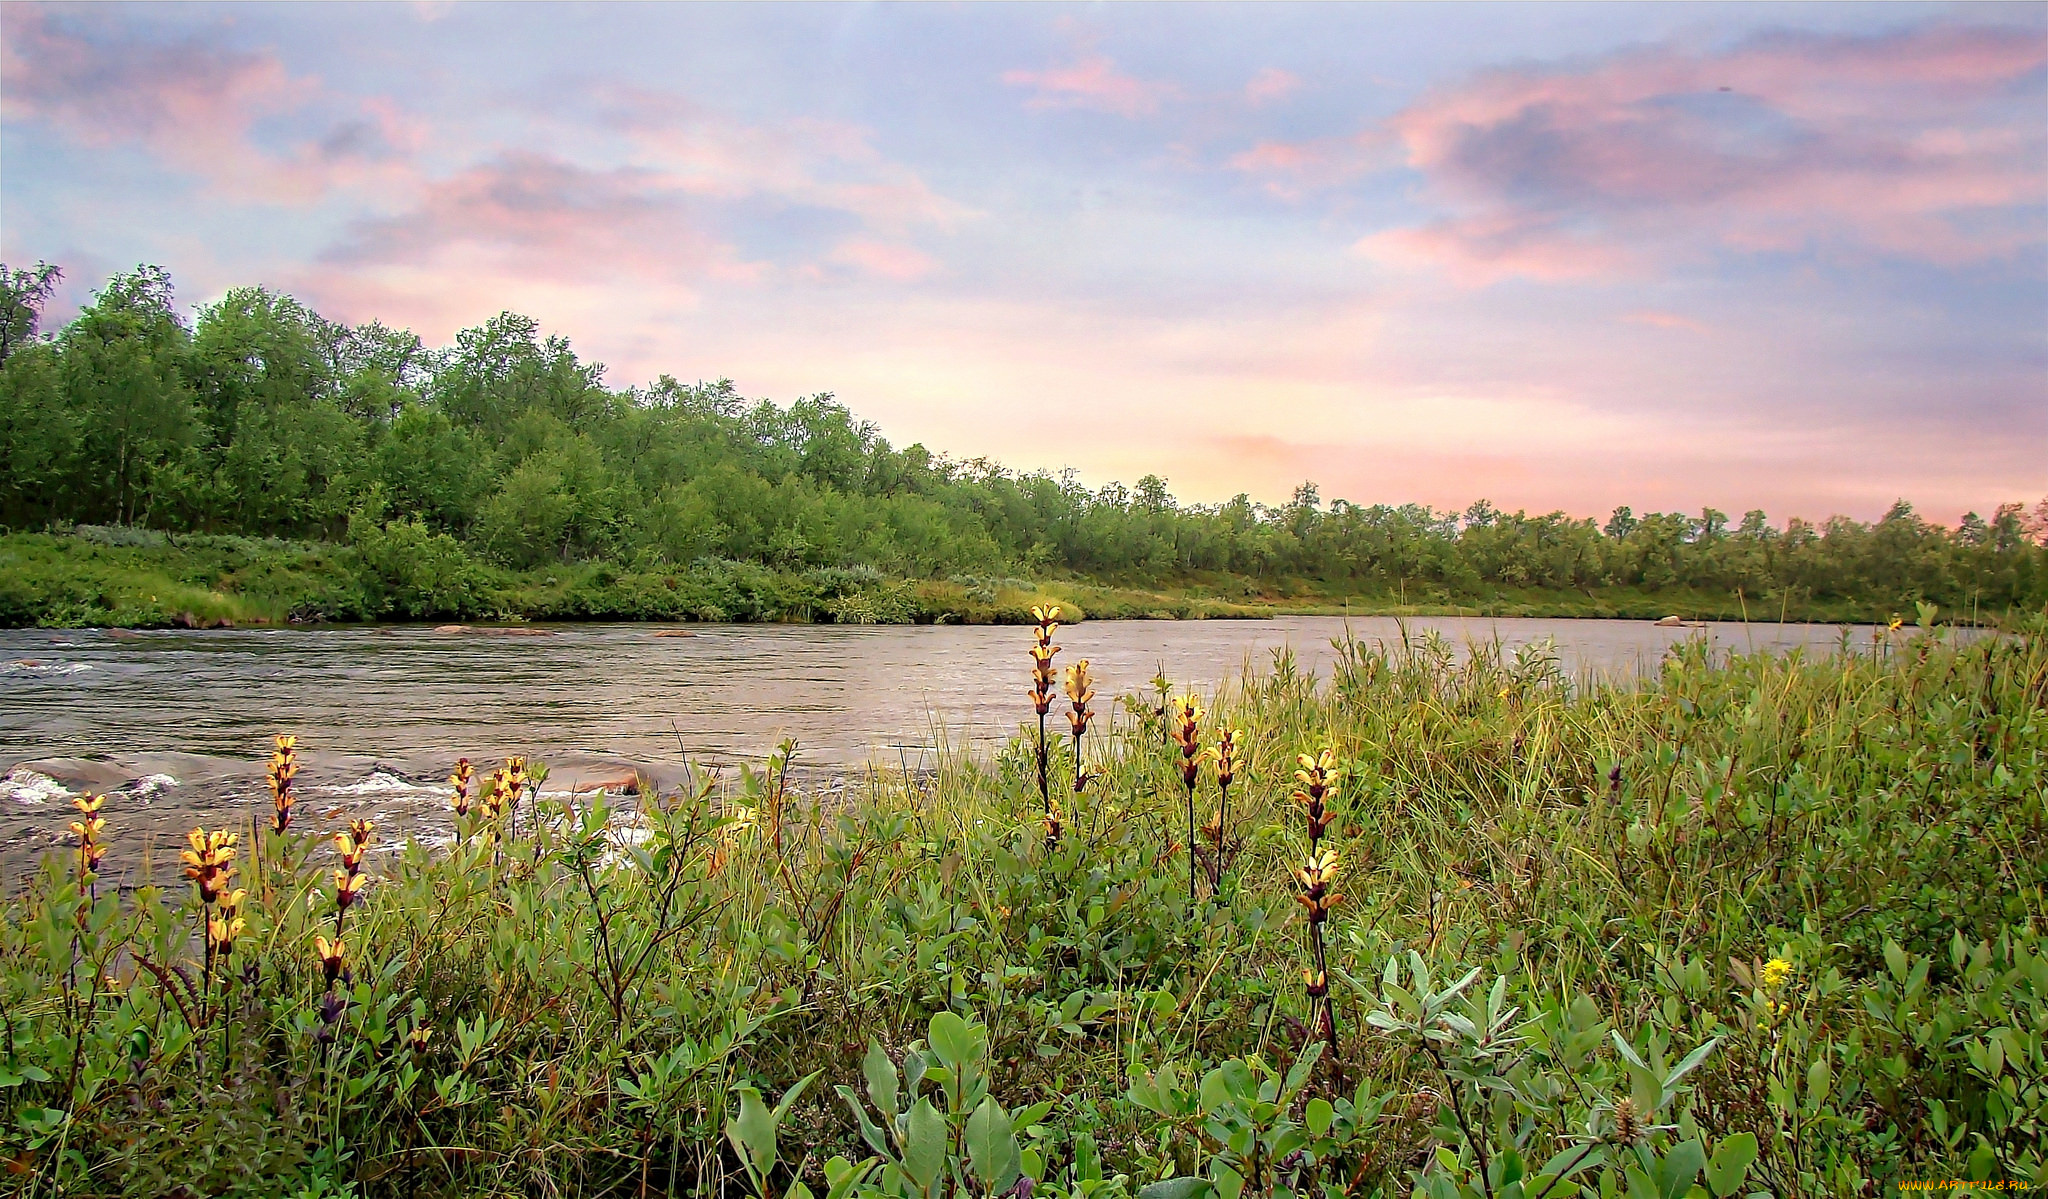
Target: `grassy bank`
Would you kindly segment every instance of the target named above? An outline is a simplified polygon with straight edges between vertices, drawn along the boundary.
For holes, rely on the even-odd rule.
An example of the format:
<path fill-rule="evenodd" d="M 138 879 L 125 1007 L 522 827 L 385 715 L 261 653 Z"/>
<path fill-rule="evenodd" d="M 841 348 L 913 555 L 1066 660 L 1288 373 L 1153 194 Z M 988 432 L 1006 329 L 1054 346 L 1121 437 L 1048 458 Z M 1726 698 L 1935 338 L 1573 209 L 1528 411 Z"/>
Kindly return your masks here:
<path fill-rule="evenodd" d="M 11 1188 L 32 1195 L 627 1195 L 1168 1197 L 1313 1194 L 1515 1197 L 1895 1194 L 1908 1183 L 1958 1179 L 2048 1182 L 2048 959 L 2042 923 L 2048 863 L 2048 627 L 1956 648 L 1934 634 L 1900 635 L 1862 657 L 1709 660 L 1695 647 L 1632 689 L 1576 689 L 1544 658 L 1450 660 L 1437 644 L 1350 647 L 1320 684 L 1286 663 L 1209 700 L 1191 742 L 1238 728 L 1226 819 L 1214 759 L 1197 754 L 1190 802 L 1180 752 L 1152 697 L 1116 704 L 1079 742 L 1093 780 L 1073 794 L 1071 740 L 1054 735 L 1046 768 L 1062 834 L 1049 843 L 1037 743 L 1021 736 L 989 764 L 951 758 L 924 784 L 877 777 L 851 809 L 816 813 L 770 769 L 722 807 L 704 791 L 650 799 L 626 829 L 594 802 L 537 801 L 541 780 L 467 791 L 516 797 L 449 820 L 452 846 L 399 848 L 343 912 L 328 831 L 307 811 L 286 835 L 245 832 L 221 892 L 247 889 L 230 921 L 174 874 L 81 881 L 75 859 L 53 859 L 0 922 L 5 1167 Z M 125 813 L 110 803 L 96 840 L 119 842 Z M 1315 844 L 1305 794 L 1331 816 Z"/>
<path fill-rule="evenodd" d="M 452 540 L 403 523 L 370 530 L 340 544 L 83 527 L 68 535 L 0 534 L 0 627 L 221 627 L 307 622 L 553 620 L 759 621 L 890 623 L 1024 623 L 1034 605 L 1059 601 L 1072 618 L 1252 618 L 1284 614 L 1447 615 L 1655 619 L 1676 613 L 1689 619 L 1881 622 L 1912 604 L 1868 604 L 1835 599 L 1767 602 L 1685 588 L 1654 590 L 1616 586 L 1588 592 L 1483 587 L 1466 594 L 1417 585 L 1382 594 L 1349 594 L 1312 580 L 1255 581 L 1232 575 L 1197 575 L 1164 584 L 1118 584 L 1067 578 L 961 577 L 919 580 L 894 579 L 868 569 L 775 570 L 753 563 L 706 559 L 687 567 L 570 563 L 520 573 L 478 562 Z M 1963 611 L 1942 614 L 1961 621 L 2000 614 Z"/>

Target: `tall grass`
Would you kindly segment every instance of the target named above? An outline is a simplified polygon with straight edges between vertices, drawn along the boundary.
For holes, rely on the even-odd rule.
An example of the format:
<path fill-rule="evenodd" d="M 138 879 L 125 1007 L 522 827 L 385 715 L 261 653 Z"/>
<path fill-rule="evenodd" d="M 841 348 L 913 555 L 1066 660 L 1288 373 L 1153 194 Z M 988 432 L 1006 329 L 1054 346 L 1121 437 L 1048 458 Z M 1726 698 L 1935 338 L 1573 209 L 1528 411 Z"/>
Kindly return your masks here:
<path fill-rule="evenodd" d="M 1637 685 L 1573 683 L 1541 651 L 1455 653 L 1441 640 L 1343 645 L 1327 680 L 1282 656 L 1208 697 L 1208 728 L 1235 732 L 1230 882 L 1189 895 L 1188 760 L 1160 722 L 1175 715 L 1134 697 L 1097 715 L 1087 772 L 1048 841 L 1039 745 L 1055 778 L 1075 774 L 1064 739 L 1020 735 L 990 763 L 948 753 L 928 781 L 872 775 L 849 804 L 823 811 L 772 771 L 721 797 L 704 779 L 626 810 L 540 791 L 544 770 L 499 774 L 486 803 L 449 817 L 452 847 L 406 843 L 373 862 L 341 936 L 328 833 L 272 830 L 229 957 L 218 956 L 193 889 L 164 878 L 115 889 L 64 857 L 7 904 L 0 939 L 0 1185 L 26 1195 L 1265 1195 L 1883 1194 L 1928 1179 L 2048 1181 L 2048 968 L 2042 924 L 2048 863 L 2048 625 L 1961 645 L 1910 629 L 1832 656 L 1717 656 L 1689 644 Z M 1308 844 L 1297 754 L 1337 779 L 1319 846 L 1341 859 L 1343 898 L 1319 925 L 1298 918 Z M 109 800 L 95 844 L 120 843 L 122 811 Z M 1301 985 L 1321 952 L 1326 990 Z M 1206 769 L 1196 799 L 1221 801 Z"/>

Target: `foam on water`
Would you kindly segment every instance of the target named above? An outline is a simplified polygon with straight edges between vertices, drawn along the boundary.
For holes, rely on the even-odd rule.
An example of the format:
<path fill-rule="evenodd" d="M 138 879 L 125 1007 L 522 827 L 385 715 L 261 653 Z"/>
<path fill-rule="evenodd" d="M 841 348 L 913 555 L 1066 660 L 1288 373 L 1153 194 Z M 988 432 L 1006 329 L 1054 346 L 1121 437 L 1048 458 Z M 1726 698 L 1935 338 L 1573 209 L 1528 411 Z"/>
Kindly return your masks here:
<path fill-rule="evenodd" d="M 65 799 L 75 794 L 55 779 L 24 767 L 16 767 L 0 778 L 0 796 L 24 804 L 44 804 L 53 799 Z"/>
<path fill-rule="evenodd" d="M 94 670 L 90 664 L 75 662 L 46 662 L 30 658 L 0 663 L 0 672 L 19 673 L 41 676 L 65 676 Z"/>
<path fill-rule="evenodd" d="M 308 789 L 309 793 L 327 796 L 360 796 L 401 793 L 421 793 L 435 791 L 438 787 L 415 783 L 393 772 L 378 768 L 364 779 L 356 783 Z"/>

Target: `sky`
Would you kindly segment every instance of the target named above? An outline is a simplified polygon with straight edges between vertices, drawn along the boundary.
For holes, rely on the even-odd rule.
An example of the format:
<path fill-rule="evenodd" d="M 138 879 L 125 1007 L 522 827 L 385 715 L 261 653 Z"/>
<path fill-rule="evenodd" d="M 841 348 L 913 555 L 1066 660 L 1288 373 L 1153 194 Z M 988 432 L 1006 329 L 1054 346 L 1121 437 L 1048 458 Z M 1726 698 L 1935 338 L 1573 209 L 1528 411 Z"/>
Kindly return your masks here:
<path fill-rule="evenodd" d="M 1283 500 L 1305 479 L 1330 499 L 1604 515 L 1611 507 L 1875 518 L 1902 496 L 1935 521 L 2048 495 L 2048 5 L 1172 5 L 30 4 L 0 4 L 0 260 L 62 264 L 61 321 L 115 272 L 145 261 L 169 267 L 187 306 L 253 283 L 291 292 L 331 319 L 408 326 L 436 345 L 506 309 L 532 315 L 623 387 L 668 374 L 781 401 L 829 391 L 892 441 L 1027 470 L 1072 468 L 1090 485 L 1157 472 L 1183 501 Z"/>

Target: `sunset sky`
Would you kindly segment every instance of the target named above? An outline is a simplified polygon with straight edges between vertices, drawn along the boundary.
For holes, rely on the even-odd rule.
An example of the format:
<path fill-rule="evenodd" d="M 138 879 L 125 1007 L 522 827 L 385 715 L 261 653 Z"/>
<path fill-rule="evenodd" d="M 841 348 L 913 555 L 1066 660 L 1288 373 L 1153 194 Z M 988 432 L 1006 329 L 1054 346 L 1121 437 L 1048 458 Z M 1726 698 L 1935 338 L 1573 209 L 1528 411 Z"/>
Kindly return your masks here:
<path fill-rule="evenodd" d="M 785 400 L 829 390 L 891 439 L 1025 469 L 1073 467 L 1091 484 L 1157 472 L 1183 500 L 1282 499 L 1305 478 L 1330 498 L 1604 514 L 1611 506 L 1873 518 L 1902 495 L 1935 520 L 2048 494 L 2048 5 L 1055 6 L 54 5 L 0 5 L 0 256 L 12 267 L 49 259 L 68 271 L 60 320 L 119 268 L 164 264 L 190 306 L 252 282 L 291 291 L 331 318 L 409 325 L 434 345 L 506 308 L 530 314 L 606 367 L 610 384 L 731 377 L 745 395 Z"/>

